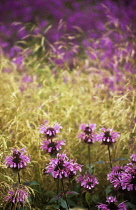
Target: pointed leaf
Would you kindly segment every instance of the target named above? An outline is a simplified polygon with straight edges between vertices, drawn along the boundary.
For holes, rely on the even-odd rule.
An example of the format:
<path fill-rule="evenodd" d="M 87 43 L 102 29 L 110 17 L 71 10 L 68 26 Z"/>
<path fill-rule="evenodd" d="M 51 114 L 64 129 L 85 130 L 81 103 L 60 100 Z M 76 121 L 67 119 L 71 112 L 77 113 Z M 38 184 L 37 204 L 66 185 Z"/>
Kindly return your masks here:
<path fill-rule="evenodd" d="M 75 195 L 76 195 L 80 194 L 74 191 L 67 191 L 66 195 L 72 195 L 70 194 Z"/>
<path fill-rule="evenodd" d="M 61 206 L 65 209 L 69 209 L 68 208 L 67 204 L 65 200 L 61 199 L 61 203 L 60 201 Z"/>
<path fill-rule="evenodd" d="M 85 197 L 86 203 L 87 201 L 88 206 L 90 206 L 91 198 L 91 196 L 89 192 L 86 192 Z"/>
<path fill-rule="evenodd" d="M 125 204 L 129 207 L 135 210 L 136 208 L 136 206 L 130 202 L 126 202 Z"/>
<path fill-rule="evenodd" d="M 27 186 L 32 186 L 41 185 L 37 182 L 35 181 L 29 181 L 22 183 Z"/>
<path fill-rule="evenodd" d="M 104 164 L 105 162 L 101 160 L 94 163 L 100 164 Z"/>
<path fill-rule="evenodd" d="M 118 161 L 127 160 L 127 158 L 121 157 L 117 159 L 112 160 L 115 162 Z"/>
<path fill-rule="evenodd" d="M 51 199 L 48 203 L 49 204 L 54 202 L 60 199 L 62 196 L 63 195 L 59 194 L 57 196 Z"/>
<path fill-rule="evenodd" d="M 112 192 L 112 186 L 108 185 L 110 186 L 107 186 L 105 190 L 106 194 L 106 196 L 110 193 Z"/>

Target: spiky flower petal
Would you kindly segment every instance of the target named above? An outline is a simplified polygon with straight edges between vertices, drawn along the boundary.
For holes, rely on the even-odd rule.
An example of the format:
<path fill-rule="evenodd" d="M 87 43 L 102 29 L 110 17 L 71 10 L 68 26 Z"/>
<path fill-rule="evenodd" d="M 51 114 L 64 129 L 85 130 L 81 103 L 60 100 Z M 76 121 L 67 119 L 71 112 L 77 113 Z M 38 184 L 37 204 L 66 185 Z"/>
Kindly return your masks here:
<path fill-rule="evenodd" d="M 98 142 L 102 142 L 103 146 L 104 145 L 112 146 L 114 142 L 115 144 L 116 140 L 116 138 L 117 140 L 119 136 L 120 136 L 118 132 L 114 132 L 113 129 L 107 128 L 109 129 L 107 129 L 103 127 L 103 128 L 100 129 L 104 132 L 102 132 L 98 134 L 97 135 L 97 140 Z"/>
<path fill-rule="evenodd" d="M 61 140 L 61 141 L 58 140 L 54 142 L 50 140 L 45 140 L 43 141 L 42 142 L 41 147 L 40 147 L 42 151 L 43 151 L 53 154 L 57 154 L 57 153 L 61 148 L 62 150 L 62 146 L 65 145 L 65 140 Z"/>
<path fill-rule="evenodd" d="M 84 188 L 88 190 L 91 190 L 95 188 L 95 187 L 98 183 L 98 181 L 96 177 L 92 175 L 87 172 L 84 176 L 81 175 L 77 177 L 77 183 L 81 183 L 79 184 Z"/>
<path fill-rule="evenodd" d="M 24 187 L 25 186 L 20 186 L 14 189 L 12 187 L 8 192 L 6 196 L 5 194 L 4 200 L 5 202 L 17 204 L 26 204 L 24 203 L 28 202 L 28 197 L 29 195 L 27 191 Z"/>
<path fill-rule="evenodd" d="M 46 137 L 48 139 L 54 139 L 52 138 L 56 137 L 57 133 L 61 132 L 60 131 L 61 128 L 62 130 L 62 126 L 59 126 L 61 125 L 57 123 L 52 127 L 45 125 L 48 123 L 44 123 L 46 124 L 41 125 L 40 129 L 40 133 L 44 135 L 44 137 Z"/>
<path fill-rule="evenodd" d="M 96 124 L 81 124 L 79 128 L 79 129 L 83 131 L 83 133 L 80 133 L 78 136 L 78 138 L 84 142 L 85 143 L 89 144 L 93 144 L 95 142 L 96 138 L 95 134 L 94 133 L 95 127 L 96 129 Z"/>
<path fill-rule="evenodd" d="M 54 159 L 53 157 L 50 162 L 46 167 L 45 170 L 46 174 L 49 173 L 51 173 L 54 178 L 58 178 L 61 179 L 65 177 L 69 177 L 72 175 L 70 174 L 75 175 L 77 174 L 77 171 L 81 171 L 81 167 L 82 167 L 81 165 L 77 163 L 72 160 L 69 159 L 66 155 L 67 154 L 62 154 L 58 153 L 56 158 Z"/>
<path fill-rule="evenodd" d="M 24 148 L 23 148 L 19 150 L 15 149 L 12 149 L 13 152 L 12 155 L 6 157 L 5 160 L 5 165 L 9 168 L 11 168 L 15 170 L 18 170 L 26 168 L 28 162 L 29 164 L 30 162 L 30 157 L 29 159 L 28 155 L 23 154 L 26 153 L 26 149 Z"/>
<path fill-rule="evenodd" d="M 125 190 L 130 191 L 136 191 L 136 167 L 132 164 L 128 164 L 128 165 L 121 167 L 117 166 L 119 167 L 113 167 L 111 172 L 107 175 L 107 179 L 108 179 L 115 189 L 123 191 Z"/>
<path fill-rule="evenodd" d="M 110 196 L 111 197 L 107 197 L 106 202 L 106 204 L 104 204 L 100 203 L 97 207 L 98 207 L 98 210 L 127 210 L 125 203 L 123 202 L 119 204 L 117 204 L 117 200 L 116 197 Z"/>

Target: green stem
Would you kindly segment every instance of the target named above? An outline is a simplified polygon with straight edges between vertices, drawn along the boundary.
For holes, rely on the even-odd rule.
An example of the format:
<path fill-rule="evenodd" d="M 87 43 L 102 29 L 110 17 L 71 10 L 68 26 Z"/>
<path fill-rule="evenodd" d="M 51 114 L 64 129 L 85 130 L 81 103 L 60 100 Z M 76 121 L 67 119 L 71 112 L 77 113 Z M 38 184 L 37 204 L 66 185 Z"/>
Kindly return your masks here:
<path fill-rule="evenodd" d="M 18 179 L 19 185 L 21 183 L 20 178 L 19 170 L 17 174 L 18 174 Z"/>
<path fill-rule="evenodd" d="M 63 179 L 62 180 L 61 178 L 62 188 L 64 195 L 65 200 L 67 205 L 67 209 L 69 210 L 69 206 L 67 200 L 64 188 Z"/>
<path fill-rule="evenodd" d="M 59 178 L 57 178 L 57 196 L 59 192 Z"/>
<path fill-rule="evenodd" d="M 89 166 L 89 168 L 91 163 L 90 158 L 90 144 L 88 144 L 88 154 Z"/>
<path fill-rule="evenodd" d="M 110 167 L 112 170 L 112 164 L 111 157 L 110 148 L 108 144 L 108 150 L 110 163 Z"/>

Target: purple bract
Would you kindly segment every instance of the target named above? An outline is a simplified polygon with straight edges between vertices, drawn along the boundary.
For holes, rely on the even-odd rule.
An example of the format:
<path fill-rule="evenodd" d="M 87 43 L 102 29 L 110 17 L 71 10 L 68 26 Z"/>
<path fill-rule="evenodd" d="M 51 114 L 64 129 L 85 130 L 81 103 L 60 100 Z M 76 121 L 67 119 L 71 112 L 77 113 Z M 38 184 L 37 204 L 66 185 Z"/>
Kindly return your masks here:
<path fill-rule="evenodd" d="M 114 167 L 113 167 L 111 172 L 107 175 L 107 180 L 111 181 L 110 182 L 116 190 L 123 191 L 127 190 L 128 191 L 136 191 L 136 167 L 132 164 L 127 164 L 129 165 L 118 167 L 120 166 Z"/>
<path fill-rule="evenodd" d="M 120 136 L 118 132 L 114 132 L 113 130 L 109 128 L 107 129 L 103 127 L 102 129 L 101 127 L 101 130 L 104 131 L 99 134 L 97 134 L 97 140 L 98 142 L 102 142 L 103 145 L 113 146 L 111 145 L 116 142 L 115 140 Z"/>
<path fill-rule="evenodd" d="M 96 177 L 92 175 L 87 172 L 86 172 L 84 176 L 81 175 L 77 177 L 77 182 L 81 184 L 80 185 L 84 188 L 88 190 L 90 190 L 94 189 L 94 188 L 98 183 L 98 181 Z"/>
<path fill-rule="evenodd" d="M 54 142 L 50 140 L 46 140 L 42 141 L 41 147 L 40 147 L 42 151 L 45 151 L 52 154 L 56 154 L 61 148 L 62 150 L 62 146 L 65 145 L 65 140 L 58 141 L 58 140 L 55 142 Z"/>
<path fill-rule="evenodd" d="M 62 154 L 58 153 L 56 158 L 55 159 L 51 159 L 50 163 L 49 163 L 45 169 L 45 173 L 47 174 L 48 173 L 52 173 L 52 175 L 54 178 L 58 178 L 61 179 L 67 177 L 71 177 L 71 175 L 73 176 L 77 174 L 77 171 L 81 171 L 81 167 L 82 167 L 81 165 L 77 163 L 72 160 L 69 159 L 66 155 L 67 154 Z"/>
<path fill-rule="evenodd" d="M 79 129 L 83 131 L 83 133 L 80 133 L 78 136 L 78 138 L 84 142 L 85 143 L 89 144 L 93 144 L 94 143 L 96 139 L 96 135 L 94 133 L 95 127 L 96 129 L 96 124 L 86 124 L 88 125 L 84 124 L 81 124 L 79 128 Z"/>
<path fill-rule="evenodd" d="M 7 156 L 5 159 L 5 163 L 8 168 L 11 168 L 15 170 L 18 170 L 26 168 L 28 162 L 29 164 L 30 162 L 30 158 L 26 155 L 23 154 L 26 153 L 26 149 L 24 148 L 23 148 L 19 150 L 15 149 L 12 149 L 13 152 L 11 156 Z"/>
<path fill-rule="evenodd" d="M 46 122 L 43 126 L 42 124 L 40 128 L 40 133 L 44 135 L 44 137 L 46 137 L 48 139 L 54 139 L 52 138 L 56 137 L 57 133 L 60 133 L 60 129 L 62 129 L 62 125 L 61 127 L 60 124 L 57 123 L 52 127 L 49 126 L 49 128 L 46 124 Z"/>
<path fill-rule="evenodd" d="M 5 194 L 4 201 L 9 202 L 16 204 L 26 204 L 24 203 L 28 202 L 28 197 L 29 195 L 27 191 L 23 186 L 19 186 L 18 188 L 14 189 L 10 189 L 7 194 L 6 196 Z"/>
<path fill-rule="evenodd" d="M 123 202 L 119 204 L 117 204 L 117 200 L 116 197 L 110 196 L 111 197 L 107 197 L 106 202 L 106 204 L 104 204 L 100 203 L 97 207 L 98 207 L 98 210 L 127 210 L 127 208 L 124 202 Z"/>

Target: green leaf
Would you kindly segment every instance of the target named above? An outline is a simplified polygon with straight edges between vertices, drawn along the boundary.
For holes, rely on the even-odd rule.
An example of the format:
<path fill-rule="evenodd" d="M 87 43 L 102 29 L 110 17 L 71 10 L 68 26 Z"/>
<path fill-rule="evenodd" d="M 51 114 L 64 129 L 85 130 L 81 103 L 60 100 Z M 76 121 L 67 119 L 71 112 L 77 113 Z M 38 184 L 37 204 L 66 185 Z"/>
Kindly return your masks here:
<path fill-rule="evenodd" d="M 93 194 L 91 198 L 91 200 L 95 203 L 97 203 L 99 200 L 99 198 L 98 194 Z"/>
<path fill-rule="evenodd" d="M 41 185 L 37 182 L 35 181 L 29 181 L 22 183 L 27 186 L 32 186 Z"/>
<path fill-rule="evenodd" d="M 72 195 L 70 194 L 75 195 L 76 195 L 80 194 L 74 191 L 67 191 L 66 195 Z"/>
<path fill-rule="evenodd" d="M 110 185 L 108 186 L 107 186 L 105 190 L 106 194 L 106 196 L 109 196 L 107 195 L 113 191 L 111 190 L 113 190 L 111 185 Z"/>
<path fill-rule="evenodd" d="M 128 206 L 126 207 L 129 207 L 135 210 L 136 209 L 136 205 L 134 205 L 130 202 L 126 202 L 124 203 Z"/>
<path fill-rule="evenodd" d="M 127 158 L 121 157 L 117 159 L 112 160 L 115 162 L 118 161 L 127 160 Z"/>
<path fill-rule="evenodd" d="M 73 200 L 69 199 L 66 200 L 68 200 L 68 204 L 72 207 L 76 207 L 77 205 Z"/>
<path fill-rule="evenodd" d="M 104 164 L 105 162 L 101 160 L 96 162 L 94 163 L 96 164 Z"/>
<path fill-rule="evenodd" d="M 59 194 L 57 196 L 51 199 L 48 203 L 49 204 L 54 202 L 60 199 L 62 196 L 63 195 Z"/>
<path fill-rule="evenodd" d="M 89 169 L 89 173 L 92 174 L 94 174 L 95 168 L 93 164 Z"/>
<path fill-rule="evenodd" d="M 68 208 L 67 204 L 65 200 L 61 199 L 60 204 L 64 209 L 68 209 Z"/>
<path fill-rule="evenodd" d="M 91 200 L 91 196 L 89 192 L 86 192 L 85 197 L 86 203 L 87 201 L 88 206 L 90 206 Z"/>

